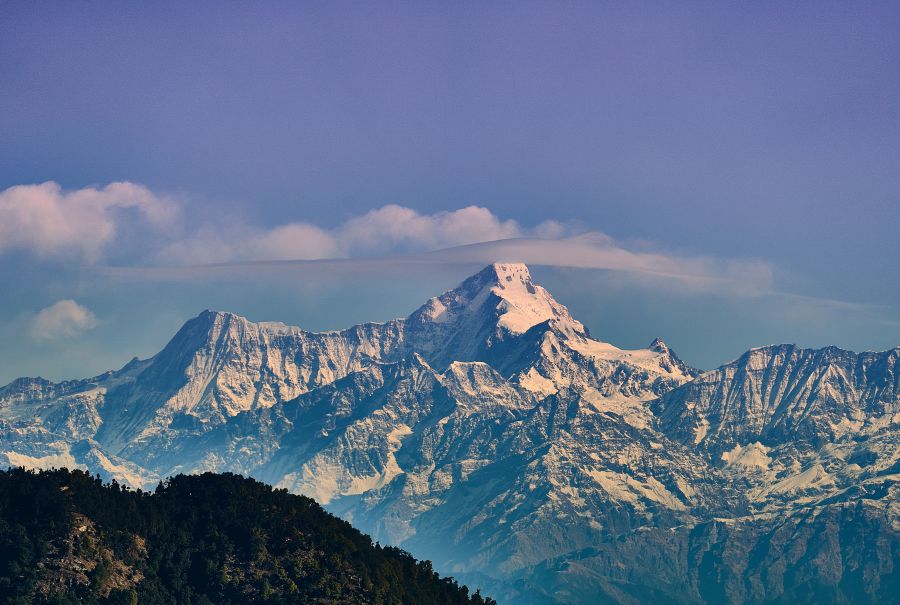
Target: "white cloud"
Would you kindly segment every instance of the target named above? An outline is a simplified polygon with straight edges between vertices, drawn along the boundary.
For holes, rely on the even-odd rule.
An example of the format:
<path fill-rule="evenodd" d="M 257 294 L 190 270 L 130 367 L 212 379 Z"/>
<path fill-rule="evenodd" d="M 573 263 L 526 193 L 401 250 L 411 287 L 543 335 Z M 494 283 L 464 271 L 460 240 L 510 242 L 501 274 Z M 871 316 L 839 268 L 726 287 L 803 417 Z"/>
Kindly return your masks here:
<path fill-rule="evenodd" d="M 265 260 L 300 259 L 315 259 L 332 258 L 341 255 L 341 246 L 337 239 L 330 233 L 313 225 L 302 223 L 293 223 L 278 227 L 263 233 L 252 240 L 250 244 L 249 256 L 254 259 Z"/>
<path fill-rule="evenodd" d="M 308 223 L 291 223 L 268 230 L 251 227 L 203 227 L 188 238 L 170 243 L 159 251 L 157 260 L 168 265 L 197 265 L 241 261 L 282 260 L 310 260 L 342 257 L 336 238 L 327 231 Z"/>
<path fill-rule="evenodd" d="M 250 261 L 316 260 L 384 256 L 430 255 L 434 259 L 487 263 L 502 260 L 548 265 L 604 269 L 627 272 L 637 276 L 675 279 L 686 286 L 702 289 L 724 289 L 754 293 L 772 289 L 772 267 L 764 262 L 680 255 L 662 251 L 650 252 L 620 243 L 599 232 L 580 234 L 574 225 L 550 220 L 528 228 L 511 219 L 502 219 L 487 208 L 473 205 L 450 211 L 426 213 L 395 204 L 377 208 L 328 229 L 305 222 L 286 223 L 269 229 L 245 224 L 229 224 L 220 219 L 203 224 L 187 237 L 179 237 L 180 229 L 157 230 L 157 240 L 138 241 L 139 237 L 123 243 L 143 250 L 145 262 L 185 266 Z M 0 193 L 0 251 L 22 248 L 43 257 L 63 257 L 92 262 L 102 259 L 118 233 L 141 234 L 144 223 L 157 227 L 168 224 L 179 210 L 172 200 L 133 183 L 112 183 L 100 189 L 88 188 L 65 192 L 54 182 L 13 187 Z"/>
<path fill-rule="evenodd" d="M 556 221 L 546 221 L 530 229 L 523 228 L 516 220 L 502 220 L 485 207 L 469 206 L 457 210 L 423 214 L 413 209 L 397 205 L 388 205 L 352 218 L 330 230 L 302 222 L 289 223 L 267 230 L 252 227 L 212 229 L 208 227 L 199 230 L 187 239 L 170 244 L 160 252 L 162 262 L 185 265 L 237 261 L 280 260 L 309 260 L 417 253 L 468 244 L 524 237 L 559 237 L 573 233 L 573 227 Z"/>
<path fill-rule="evenodd" d="M 159 226 L 170 220 L 176 212 L 176 206 L 168 199 L 155 195 L 145 187 L 127 182 L 112 183 L 100 189 L 92 188 L 64 191 L 55 181 L 41 184 L 14 186 L 0 192 L 0 252 L 11 249 L 21 249 L 35 254 L 40 257 L 64 257 L 93 262 L 99 259 L 104 249 L 116 237 L 123 210 L 133 210 L 144 220 L 153 225 Z"/>
<path fill-rule="evenodd" d="M 36 340 L 43 341 L 76 336 L 90 330 L 98 324 L 95 315 L 87 308 L 70 299 L 63 299 L 37 313 L 31 321 L 31 335 Z"/>
<path fill-rule="evenodd" d="M 380 254 L 398 251 L 414 251 L 431 250 L 464 244 L 521 237 L 524 231 L 515 220 L 501 220 L 485 207 L 470 206 L 454 211 L 445 211 L 432 214 L 421 214 L 412 209 L 396 205 L 388 205 L 347 221 L 333 233 L 341 248 L 351 254 Z"/>

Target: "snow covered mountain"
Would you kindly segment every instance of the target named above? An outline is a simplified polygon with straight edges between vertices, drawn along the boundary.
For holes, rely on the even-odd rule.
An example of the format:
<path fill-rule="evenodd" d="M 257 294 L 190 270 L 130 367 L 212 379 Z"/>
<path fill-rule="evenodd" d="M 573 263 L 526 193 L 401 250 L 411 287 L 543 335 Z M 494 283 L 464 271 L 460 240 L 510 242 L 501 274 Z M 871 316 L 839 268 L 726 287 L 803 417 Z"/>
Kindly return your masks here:
<path fill-rule="evenodd" d="M 206 311 L 188 322 L 158 355 L 90 379 L 55 384 L 41 379 L 20 379 L 0 389 L 0 463 L 38 467 L 79 466 L 133 486 L 151 487 L 162 477 L 178 472 L 235 471 L 315 498 L 368 533 L 434 561 L 439 570 L 485 586 L 508 603 L 638 602 L 649 597 L 681 602 L 721 602 L 721 589 L 729 600 L 743 602 L 769 595 L 788 600 L 809 583 L 877 597 L 898 580 L 900 440 L 900 350 L 858 354 L 833 348 L 813 351 L 784 346 L 752 350 L 733 363 L 703 374 L 687 366 L 658 338 L 645 349 L 627 351 L 597 340 L 519 264 L 493 264 L 404 318 L 318 334 L 275 323 L 254 323 L 233 314 Z M 849 550 L 840 532 L 825 546 L 810 538 L 795 548 L 796 561 L 777 557 L 782 532 L 830 536 L 836 519 L 844 519 L 875 546 L 864 554 Z M 780 576 L 759 565 L 771 548 Z M 851 585 L 859 572 L 868 579 Z"/>

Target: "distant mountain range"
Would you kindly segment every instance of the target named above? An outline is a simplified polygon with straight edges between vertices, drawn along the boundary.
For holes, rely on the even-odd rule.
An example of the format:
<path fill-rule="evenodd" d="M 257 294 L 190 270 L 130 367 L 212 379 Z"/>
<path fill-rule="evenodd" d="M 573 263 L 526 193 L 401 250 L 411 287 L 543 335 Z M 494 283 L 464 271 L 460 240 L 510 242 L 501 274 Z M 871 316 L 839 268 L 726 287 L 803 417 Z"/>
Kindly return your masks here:
<path fill-rule="evenodd" d="M 0 389 L 0 463 L 38 468 L 79 467 L 135 487 L 149 487 L 173 473 L 237 472 L 315 499 L 384 543 L 395 544 L 508 604 L 794 602 L 895 602 L 900 591 L 900 368 L 900 347 L 879 353 L 855 353 L 834 348 L 807 351 L 788 344 L 754 349 L 716 370 L 701 372 L 688 366 L 660 339 L 641 350 L 624 350 L 597 340 L 519 264 L 493 264 L 404 318 L 318 334 L 275 323 L 253 323 L 233 314 L 207 311 L 186 323 L 158 355 L 90 379 L 58 383 L 23 377 Z"/>

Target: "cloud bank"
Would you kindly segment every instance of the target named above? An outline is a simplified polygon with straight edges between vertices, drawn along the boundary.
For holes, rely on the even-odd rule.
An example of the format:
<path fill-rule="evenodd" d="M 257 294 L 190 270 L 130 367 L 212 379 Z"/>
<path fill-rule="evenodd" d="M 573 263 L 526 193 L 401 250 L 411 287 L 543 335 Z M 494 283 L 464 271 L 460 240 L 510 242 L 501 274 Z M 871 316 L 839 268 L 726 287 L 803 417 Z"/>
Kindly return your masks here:
<path fill-rule="evenodd" d="M 145 187 L 127 182 L 112 183 L 100 189 L 87 188 L 66 192 L 56 182 L 46 182 L 42 184 L 14 186 L 0 192 L 0 252 L 17 249 L 32 253 L 42 258 L 54 257 L 75 258 L 87 262 L 95 262 L 101 259 L 104 250 L 115 238 L 121 222 L 136 218 L 121 212 L 129 210 L 135 211 L 137 220 L 159 226 L 170 221 L 176 213 L 176 206 L 171 200 L 154 194 Z"/>
<path fill-rule="evenodd" d="M 31 321 L 31 336 L 38 341 L 46 341 L 77 336 L 95 327 L 97 323 L 95 315 L 87 308 L 70 299 L 58 300 L 52 305 L 39 311 Z"/>
<path fill-rule="evenodd" d="M 219 229 L 204 227 L 186 239 L 171 244 L 161 250 L 159 259 L 166 264 L 187 265 L 242 261 L 279 260 L 311 260 L 415 253 L 475 243 L 533 236 L 540 237 L 559 237 L 572 232 L 574 227 L 555 221 L 546 221 L 532 228 L 524 228 L 516 220 L 502 220 L 487 208 L 472 205 L 457 210 L 423 214 L 411 208 L 391 204 L 352 218 L 330 230 L 305 222 L 288 223 L 266 230 L 252 227 Z"/>
<path fill-rule="evenodd" d="M 395 204 L 380 207 L 328 228 L 305 222 L 291 222 L 268 228 L 255 225 L 227 223 L 220 217 L 192 227 L 184 223 L 185 212 L 171 196 L 157 194 L 142 186 L 127 182 L 112 183 L 104 187 L 65 191 L 56 182 L 17 186 L 0 192 L 0 252 L 20 249 L 43 259 L 50 258 L 94 264 L 129 258 L 127 265 L 177 267 L 267 261 L 306 261 L 334 259 L 395 258 L 425 258 L 431 261 L 481 263 L 512 261 L 566 267 L 591 268 L 627 272 L 638 276 L 673 279 L 691 287 L 708 290 L 722 289 L 753 294 L 772 289 L 773 267 L 760 261 L 681 255 L 659 250 L 649 251 L 627 246 L 600 232 L 580 233 L 577 224 L 548 220 L 528 228 L 515 220 L 501 218 L 487 208 L 476 205 L 428 214 Z M 122 251 L 131 245 L 133 252 Z"/>

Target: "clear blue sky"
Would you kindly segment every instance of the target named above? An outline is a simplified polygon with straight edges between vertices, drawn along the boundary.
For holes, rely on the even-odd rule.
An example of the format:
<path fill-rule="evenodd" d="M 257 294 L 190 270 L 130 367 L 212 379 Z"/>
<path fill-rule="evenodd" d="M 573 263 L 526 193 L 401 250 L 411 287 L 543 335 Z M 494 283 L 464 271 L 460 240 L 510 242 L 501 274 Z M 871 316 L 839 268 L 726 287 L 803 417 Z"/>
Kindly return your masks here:
<path fill-rule="evenodd" d="M 900 3 L 426 3 L 7 2 L 0 5 L 0 187 L 0 276 L 8 286 L 0 294 L 0 383 L 22 373 L 64 377 L 99 371 L 158 349 L 181 321 L 207 307 L 232 308 L 256 319 L 279 319 L 315 328 L 402 314 L 478 266 L 478 259 L 421 275 L 407 266 L 413 284 L 397 288 L 404 274 L 383 262 L 328 278 L 308 265 L 269 265 L 265 272 L 136 277 L 127 268 L 288 258 L 407 256 L 437 248 L 512 236 L 563 237 L 595 231 L 614 239 L 602 249 L 659 256 L 620 266 L 567 270 L 566 252 L 554 252 L 537 271 L 601 338 L 628 347 L 661 335 L 690 362 L 709 368 L 752 346 L 780 340 L 863 349 L 900 345 L 900 68 Z M 712 283 L 699 288 L 652 277 L 656 261 Z M 45 195 L 12 187 L 50 182 L 61 188 Z M 415 214 L 367 215 L 391 203 Z M 109 182 L 132 182 L 134 190 L 102 194 Z M 489 209 L 485 216 L 446 214 L 472 205 Z M 491 223 L 477 236 L 463 237 L 486 220 Z"/>

